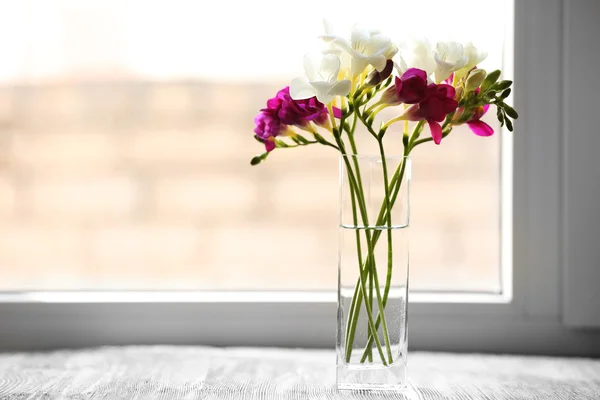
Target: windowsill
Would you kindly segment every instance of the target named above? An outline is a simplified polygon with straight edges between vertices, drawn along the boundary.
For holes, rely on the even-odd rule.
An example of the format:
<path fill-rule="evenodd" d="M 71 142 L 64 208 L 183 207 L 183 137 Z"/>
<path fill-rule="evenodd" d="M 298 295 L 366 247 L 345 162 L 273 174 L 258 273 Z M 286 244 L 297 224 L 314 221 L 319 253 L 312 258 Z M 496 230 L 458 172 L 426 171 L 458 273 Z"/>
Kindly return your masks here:
<path fill-rule="evenodd" d="M 6 292 L 0 293 L 0 302 L 75 303 L 237 303 L 336 303 L 336 291 L 33 291 L 31 292 Z M 416 292 L 410 294 L 410 303 L 431 303 L 436 304 L 447 303 L 456 304 L 460 303 L 471 304 L 507 304 L 511 302 L 513 296 L 502 294 L 487 293 L 431 292 Z"/>

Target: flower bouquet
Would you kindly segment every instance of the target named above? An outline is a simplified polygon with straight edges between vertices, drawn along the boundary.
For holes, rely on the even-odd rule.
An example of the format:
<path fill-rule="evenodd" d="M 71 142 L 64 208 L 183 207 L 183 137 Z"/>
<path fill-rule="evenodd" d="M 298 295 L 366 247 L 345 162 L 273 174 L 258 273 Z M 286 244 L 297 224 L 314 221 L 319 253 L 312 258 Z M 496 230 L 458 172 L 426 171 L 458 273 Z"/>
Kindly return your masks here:
<path fill-rule="evenodd" d="M 355 26 L 348 38 L 334 34 L 326 23 L 325 34 L 321 36 L 325 49 L 317 56 L 304 56 L 305 76 L 297 78 L 271 98 L 255 119 L 255 137 L 267 150 L 250 161 L 253 166 L 263 162 L 274 150 L 320 144 L 340 152 L 340 235 L 338 276 L 337 388 L 396 390 L 406 387 L 408 277 L 409 273 L 408 250 L 410 154 L 417 147 L 433 141 L 437 146 L 451 133 L 454 127 L 465 124 L 478 136 L 491 136 L 495 131 L 481 119 L 494 104 L 499 122 L 511 132 L 518 113 L 506 102 L 512 81 L 500 80 L 501 70 L 489 72 L 476 66 L 487 56 L 470 43 L 440 42 L 433 46 L 426 40 L 420 40 L 400 51 L 390 38 L 379 32 Z M 356 140 L 359 135 L 372 137 L 378 151 L 376 155 L 360 154 Z M 391 135 L 402 137 L 402 150 L 394 148 L 389 155 L 383 140 Z"/>

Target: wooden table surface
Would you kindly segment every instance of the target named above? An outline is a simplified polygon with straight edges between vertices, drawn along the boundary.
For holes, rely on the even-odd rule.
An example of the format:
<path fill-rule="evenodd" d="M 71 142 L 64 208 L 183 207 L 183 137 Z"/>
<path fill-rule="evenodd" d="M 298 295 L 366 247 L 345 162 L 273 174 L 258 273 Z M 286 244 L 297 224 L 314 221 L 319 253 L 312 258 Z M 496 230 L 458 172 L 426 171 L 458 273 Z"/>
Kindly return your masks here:
<path fill-rule="evenodd" d="M 307 399 L 331 400 L 338 399 L 403 399 L 407 398 L 467 400 L 472 399 L 500 400 L 509 399 L 600 399 L 600 361 L 591 359 L 450 354 L 446 353 L 409 353 L 409 373 L 415 392 L 408 396 L 392 393 L 383 394 L 375 392 L 338 392 L 335 388 L 335 354 L 329 350 L 295 350 L 283 349 L 139 346 L 133 347 L 113 347 L 40 353 L 12 353 L 0 354 L 0 400 L 29 399 L 260 399 L 264 400 Z"/>

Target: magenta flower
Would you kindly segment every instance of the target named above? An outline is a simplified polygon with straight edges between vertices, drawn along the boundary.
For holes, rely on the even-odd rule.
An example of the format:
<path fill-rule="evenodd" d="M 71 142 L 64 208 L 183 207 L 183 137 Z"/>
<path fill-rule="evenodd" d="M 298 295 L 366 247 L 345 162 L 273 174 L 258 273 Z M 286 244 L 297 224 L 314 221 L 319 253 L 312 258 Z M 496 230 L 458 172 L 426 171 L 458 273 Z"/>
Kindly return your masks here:
<path fill-rule="evenodd" d="M 485 104 L 487 105 L 480 106 L 476 108 L 474 114 L 468 122 L 467 120 L 467 124 L 472 131 L 476 135 L 485 137 L 492 136 L 494 132 L 493 128 L 486 123 L 480 120 L 483 115 L 485 115 L 489 108 L 489 104 Z"/>
<path fill-rule="evenodd" d="M 401 77 L 396 77 L 394 85 L 386 89 L 382 94 L 380 101 L 381 104 L 396 105 L 401 103 L 410 104 L 415 104 L 424 100 L 427 96 L 427 73 L 421 69 L 411 68 L 406 70 Z"/>
<path fill-rule="evenodd" d="M 267 152 L 272 151 L 275 147 L 274 138 L 278 136 L 285 128 L 281 123 L 276 114 L 272 110 L 264 109 L 255 117 L 255 127 L 254 131 L 258 137 L 264 141 L 265 147 Z"/>
<path fill-rule="evenodd" d="M 314 97 L 300 100 L 291 99 L 289 87 L 285 87 L 278 92 L 276 96 L 267 101 L 267 107 L 262 109 L 260 113 L 255 117 L 255 127 L 254 131 L 259 138 L 263 140 L 267 151 L 271 152 L 275 147 L 274 137 L 288 133 L 288 126 L 296 126 L 304 129 L 309 123 L 313 122 L 318 125 L 327 126 L 329 116 L 327 108 Z M 341 110 L 334 107 L 333 110 L 335 118 L 341 118 Z"/>
<path fill-rule="evenodd" d="M 406 112 L 404 116 L 407 120 L 415 121 L 426 120 L 430 128 L 432 137 L 436 144 L 440 144 L 442 137 L 442 129 L 439 123 L 443 121 L 449 113 L 454 112 L 458 106 L 458 102 L 454 99 L 455 95 L 455 90 L 452 86 L 445 84 L 430 84 L 427 88 L 427 97 L 423 101 L 410 107 Z"/>
<path fill-rule="evenodd" d="M 399 79 L 397 76 L 395 79 L 395 87 L 397 98 L 400 102 L 407 104 L 414 104 L 422 102 L 427 96 L 427 73 L 423 70 L 415 68 L 408 68 Z"/>
<path fill-rule="evenodd" d="M 278 92 L 276 97 L 267 102 L 268 108 L 278 110 L 278 117 L 283 124 L 302 127 L 307 125 L 311 122 L 321 125 L 325 124 L 328 120 L 328 112 L 325 106 L 314 97 L 300 100 L 291 99 L 289 87 L 285 87 Z"/>

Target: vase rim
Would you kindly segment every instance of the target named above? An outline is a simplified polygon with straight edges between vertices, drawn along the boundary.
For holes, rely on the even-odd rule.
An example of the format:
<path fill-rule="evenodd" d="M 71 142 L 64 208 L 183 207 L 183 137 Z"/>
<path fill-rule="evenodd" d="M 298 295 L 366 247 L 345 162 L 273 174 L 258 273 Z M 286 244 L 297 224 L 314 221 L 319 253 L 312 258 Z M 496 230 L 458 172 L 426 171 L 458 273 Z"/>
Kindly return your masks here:
<path fill-rule="evenodd" d="M 382 156 L 378 154 L 340 154 L 341 159 L 342 158 L 346 158 L 350 157 L 362 159 L 367 159 L 378 160 L 382 158 Z M 397 155 L 385 155 L 384 159 L 406 159 L 409 161 L 411 160 L 411 156 Z"/>

